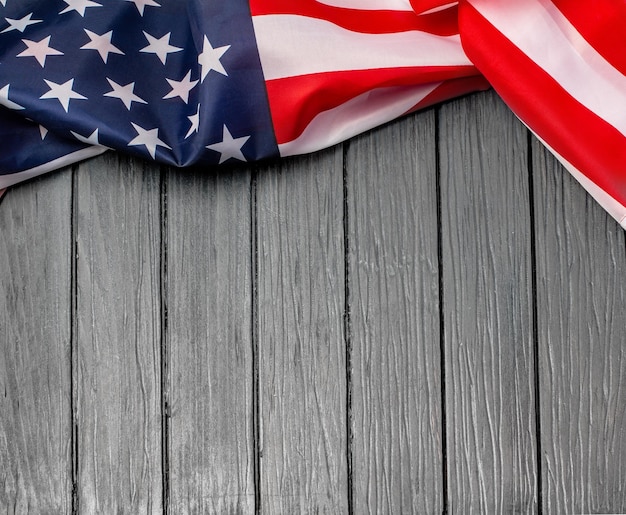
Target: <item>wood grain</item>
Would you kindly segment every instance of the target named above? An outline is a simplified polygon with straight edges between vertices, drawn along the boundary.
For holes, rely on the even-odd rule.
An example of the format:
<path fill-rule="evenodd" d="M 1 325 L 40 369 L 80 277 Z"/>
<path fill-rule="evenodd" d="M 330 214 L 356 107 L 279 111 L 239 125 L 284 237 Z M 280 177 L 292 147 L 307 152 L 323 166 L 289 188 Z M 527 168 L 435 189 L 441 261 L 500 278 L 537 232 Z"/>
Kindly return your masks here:
<path fill-rule="evenodd" d="M 534 400 L 534 375 L 530 206 L 528 186 L 526 132 L 492 91 L 443 105 L 440 115 L 443 305 L 445 352 L 446 402 L 449 507 L 452 512 L 473 513 L 527 513 L 536 511 L 538 502 Z"/>
<path fill-rule="evenodd" d="M 76 513 L 441 513 L 626 513 L 626 242 L 624 233 L 535 141 L 528 155 L 526 131 L 491 92 L 457 100 L 360 137 L 340 148 L 270 166 L 252 174 L 248 169 L 169 171 L 128 158 L 106 155 L 79 165 L 77 173 L 66 170 L 9 190 L 0 206 L 0 513 L 72 513 L 74 494 Z"/>
<path fill-rule="evenodd" d="M 160 513 L 162 493 L 161 452 L 160 302 L 160 212 L 158 168 L 133 159 L 107 154 L 81 164 L 76 177 L 77 298 L 76 319 L 77 335 L 74 370 L 78 432 L 78 482 L 79 512 L 84 513 Z"/>
<path fill-rule="evenodd" d="M 167 342 L 169 361 L 166 394 L 169 402 L 170 456 L 169 484 L 171 513 L 213 513 L 218 514 L 255 513 L 253 432 L 252 295 L 252 255 L 250 183 L 250 171 L 246 169 L 215 172 L 203 170 L 188 172 L 173 170 L 167 175 L 167 256 L 166 295 L 168 321 Z"/>
<path fill-rule="evenodd" d="M 431 110 L 362 136 L 349 143 L 346 166 L 349 232 L 349 275 L 352 378 L 352 441 L 354 497 L 354 512 L 359 514 L 410 513 L 441 513 L 443 509 L 443 468 L 438 281 L 435 111 Z"/>
<path fill-rule="evenodd" d="M 0 203 L 0 344 L 0 513 L 69 513 L 72 507 L 71 414 L 70 284 L 71 278 L 71 171 L 66 169 L 52 176 L 13 188 Z"/>
<path fill-rule="evenodd" d="M 538 311 L 540 360 L 540 397 L 543 503 L 544 513 L 626 513 L 626 310 L 626 260 L 624 230 L 597 205 L 547 151 L 535 141 L 533 145 L 534 189 L 536 208 Z"/>
<path fill-rule="evenodd" d="M 346 395 L 345 344 L 343 326 L 344 303 L 344 265 L 342 155 L 341 146 L 320 154 L 287 161 L 277 167 L 259 172 L 257 197 L 258 277 L 258 324 L 261 502 L 262 513 L 346 513 L 348 503 L 347 480 Z"/>

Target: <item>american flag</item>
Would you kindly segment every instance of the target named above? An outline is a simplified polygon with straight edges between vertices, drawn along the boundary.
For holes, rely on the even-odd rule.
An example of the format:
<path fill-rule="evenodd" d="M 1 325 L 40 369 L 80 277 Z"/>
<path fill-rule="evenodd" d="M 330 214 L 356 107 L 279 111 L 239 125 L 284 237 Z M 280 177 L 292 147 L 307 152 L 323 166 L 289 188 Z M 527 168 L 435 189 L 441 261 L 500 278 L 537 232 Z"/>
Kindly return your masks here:
<path fill-rule="evenodd" d="M 0 0 L 0 189 L 112 148 L 176 166 L 245 161 L 310 152 L 336 143 L 395 118 L 452 97 L 493 86 L 515 112 L 611 214 L 623 223 L 626 217 L 626 147 L 623 140 L 626 130 L 625 43 L 620 39 L 626 16 L 625 2 L 612 0 L 461 0 L 222 0 Z"/>
<path fill-rule="evenodd" d="M 496 0 L 469 0 L 461 2 L 460 25 L 464 47 L 469 56 L 519 118 L 527 125 L 601 205 L 626 229 L 626 40 L 623 35 L 626 25 L 626 3 L 622 0 Z"/>
<path fill-rule="evenodd" d="M 3 105 L 0 141 L 0 167 L 4 180 L 0 187 L 112 148 L 179 166 L 195 163 L 215 164 L 231 159 L 249 160 L 275 155 L 277 151 L 247 2 L 239 0 L 224 2 L 131 0 L 3 0 L 0 10 L 6 26 L 0 29 L 0 101 Z"/>

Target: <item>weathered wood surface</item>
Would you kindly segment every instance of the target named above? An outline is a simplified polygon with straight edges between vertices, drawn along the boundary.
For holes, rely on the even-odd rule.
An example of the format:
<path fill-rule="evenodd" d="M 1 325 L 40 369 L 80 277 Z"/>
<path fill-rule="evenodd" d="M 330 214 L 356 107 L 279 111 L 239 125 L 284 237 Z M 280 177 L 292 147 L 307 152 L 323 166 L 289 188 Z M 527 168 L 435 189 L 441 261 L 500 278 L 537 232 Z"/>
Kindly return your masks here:
<path fill-rule="evenodd" d="M 76 492 L 79 513 L 160 513 L 162 501 L 161 440 L 160 289 L 160 214 L 159 175 L 150 165 L 112 154 L 80 164 L 76 175 L 74 223 L 75 237 L 75 331 L 73 371 L 77 458 Z"/>
<path fill-rule="evenodd" d="M 551 155 L 535 142 L 533 146 L 534 194 L 536 207 L 538 336 L 539 340 L 539 373 L 542 462 L 542 485 L 545 513 L 626 513 L 626 261 L 624 231 L 578 187 Z"/>
<path fill-rule="evenodd" d="M 522 126 L 495 96 L 476 96 L 461 102 L 454 102 L 442 107 L 440 124 L 442 241 L 442 313 L 444 330 L 448 459 L 448 487 L 449 505 L 452 512 L 499 513 L 533 513 L 537 504 L 536 446 L 534 411 L 534 376 L 531 261 L 531 224 L 527 164 L 527 136 Z"/>
<path fill-rule="evenodd" d="M 434 110 L 397 124 L 393 124 L 349 143 L 346 159 L 347 212 L 349 253 L 348 257 L 352 399 L 351 418 L 354 513 L 441 513 L 444 503 L 443 480 L 443 433 L 441 393 L 437 207 L 436 114 Z"/>
<path fill-rule="evenodd" d="M 290 160 L 269 169 L 261 169 L 257 176 L 256 206 L 257 210 L 257 331 L 259 398 L 260 509 L 265 513 L 346 513 L 348 506 L 347 471 L 345 339 L 343 319 L 344 311 L 343 176 L 341 148 L 336 148 L 304 159 Z"/>
<path fill-rule="evenodd" d="M 166 175 L 165 206 L 166 262 L 164 292 L 167 315 L 165 347 L 166 372 L 164 378 L 165 410 L 168 446 L 164 451 L 169 467 L 167 498 L 172 513 L 254 513 L 255 500 L 254 477 L 253 373 L 251 327 L 252 321 L 251 210 L 250 171 L 237 169 L 219 176 L 198 171 L 186 172 L 171 170 Z"/>
<path fill-rule="evenodd" d="M 108 154 L 9 191 L 0 206 L 0 513 L 626 513 L 626 281 L 625 234 L 536 142 L 493 94 L 484 92 L 407 118 L 319 154 L 258 167 L 180 172 Z"/>
<path fill-rule="evenodd" d="M 71 356 L 71 269 L 72 241 L 71 226 L 72 180 L 71 170 L 66 169 L 58 174 L 15 189 L 0 203 L 0 381 L 0 513 L 67 513 L 71 511 L 73 478 Z"/>

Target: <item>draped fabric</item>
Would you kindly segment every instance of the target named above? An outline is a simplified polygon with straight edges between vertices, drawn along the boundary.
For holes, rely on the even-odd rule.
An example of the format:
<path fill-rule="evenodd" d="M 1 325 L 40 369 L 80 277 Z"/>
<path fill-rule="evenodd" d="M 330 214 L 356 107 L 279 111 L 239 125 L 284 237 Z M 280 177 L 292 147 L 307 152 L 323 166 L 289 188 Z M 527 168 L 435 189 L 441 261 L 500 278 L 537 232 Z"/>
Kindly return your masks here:
<path fill-rule="evenodd" d="M 398 117 L 457 96 L 491 87 L 613 217 L 624 225 L 626 216 L 626 44 L 622 35 L 626 22 L 626 0 L 611 0 L 315 0 L 0 0 L 0 189 L 111 149 L 178 166 L 206 165 L 255 160 L 316 151 Z"/>

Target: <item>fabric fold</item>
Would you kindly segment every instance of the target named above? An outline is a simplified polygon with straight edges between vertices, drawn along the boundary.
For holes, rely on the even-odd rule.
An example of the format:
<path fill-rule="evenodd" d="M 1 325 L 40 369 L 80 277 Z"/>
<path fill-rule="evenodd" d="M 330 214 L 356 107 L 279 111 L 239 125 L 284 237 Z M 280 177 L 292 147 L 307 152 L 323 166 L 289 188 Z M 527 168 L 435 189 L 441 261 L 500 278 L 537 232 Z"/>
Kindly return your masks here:
<path fill-rule="evenodd" d="M 575 2 L 566 0 L 311 0 L 149 1 L 6 0 L 0 3 L 0 189 L 111 148 L 174 166 L 209 165 L 240 161 L 251 161 L 315 151 L 427 106 L 492 86 L 509 106 L 614 217 L 622 222 L 626 216 L 626 76 L 626 53 L 620 33 L 626 22 L 626 5 L 608 0 Z"/>

